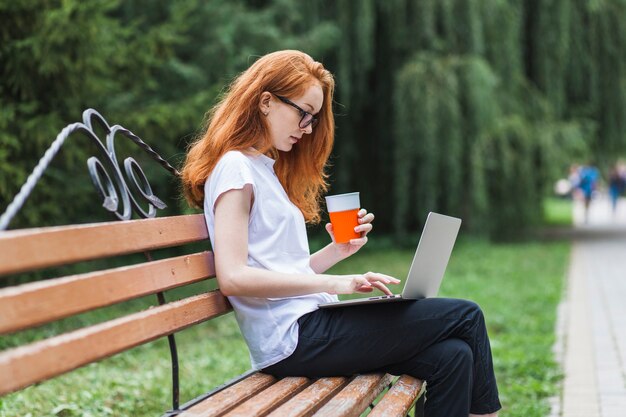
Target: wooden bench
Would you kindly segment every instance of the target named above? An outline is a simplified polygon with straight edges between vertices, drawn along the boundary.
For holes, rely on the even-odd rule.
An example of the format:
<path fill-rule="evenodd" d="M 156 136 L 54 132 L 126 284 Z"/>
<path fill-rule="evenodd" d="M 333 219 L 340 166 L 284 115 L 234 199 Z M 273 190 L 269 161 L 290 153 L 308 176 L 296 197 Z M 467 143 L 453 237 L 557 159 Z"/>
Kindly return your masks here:
<path fill-rule="evenodd" d="M 214 278 L 215 273 L 212 252 L 204 251 L 159 259 L 153 254 L 156 249 L 191 245 L 196 242 L 209 242 L 203 215 L 197 214 L 64 226 L 37 228 L 0 232 L 0 277 L 99 259 L 125 259 L 124 255 L 144 252 L 147 262 L 65 276 L 60 276 L 0 289 L 0 334 L 4 335 L 151 294 L 157 294 L 158 304 L 145 310 L 0 352 L 0 397 L 162 337 L 168 337 L 172 354 L 173 391 L 172 409 L 164 415 L 197 416 L 359 416 L 370 407 L 370 416 L 406 416 L 414 408 L 417 416 L 422 414 L 423 382 L 411 377 L 376 374 L 323 378 L 315 380 L 299 377 L 279 379 L 259 372 L 249 372 L 181 406 L 178 399 L 178 362 L 174 333 L 194 325 L 231 312 L 231 306 L 218 289 L 170 302 L 165 302 L 164 291 Z M 80 129 L 90 129 L 93 118 L 113 135 L 122 131 L 110 126 L 94 111 L 86 111 Z M 145 188 L 145 200 L 152 210 L 155 200 L 149 188 Z"/>

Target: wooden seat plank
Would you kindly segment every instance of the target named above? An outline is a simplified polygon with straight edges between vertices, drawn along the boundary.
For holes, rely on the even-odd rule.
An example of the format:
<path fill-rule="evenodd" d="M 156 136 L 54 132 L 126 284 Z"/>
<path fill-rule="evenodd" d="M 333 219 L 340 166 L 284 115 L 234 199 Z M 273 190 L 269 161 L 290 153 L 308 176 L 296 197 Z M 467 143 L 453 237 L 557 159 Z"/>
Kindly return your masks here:
<path fill-rule="evenodd" d="M 368 417 L 405 417 L 414 405 L 422 390 L 422 381 L 407 375 L 402 375 L 394 384 L 392 388 L 385 395 L 372 410 Z"/>
<path fill-rule="evenodd" d="M 218 290 L 188 298 L 153 308 L 41 341 L 0 352 L 0 395 L 17 390 L 37 382 L 42 381 L 158 338 L 225 313 L 231 310 L 230 304 Z"/>
<path fill-rule="evenodd" d="M 259 417 L 264 416 L 296 394 L 310 384 L 310 379 L 302 377 L 288 377 L 282 379 L 273 385 L 264 390 L 257 395 L 225 414 L 225 417 Z"/>
<path fill-rule="evenodd" d="M 220 416 L 231 410 L 239 404 L 249 399 L 276 382 L 276 378 L 270 375 L 261 373 L 256 373 L 230 387 L 218 392 L 210 397 L 193 406 L 179 415 L 179 417 L 215 417 Z"/>
<path fill-rule="evenodd" d="M 360 415 L 388 385 L 393 380 L 393 376 L 388 374 L 370 374 L 356 376 L 350 383 L 313 415 L 316 417 L 356 417 Z"/>
<path fill-rule="evenodd" d="M 212 252 L 204 252 L 195 254 L 102 271 L 36 282 L 0 290 L 0 334 L 7 333 L 46 323 L 86 311 L 195 282 L 215 275 Z"/>
<path fill-rule="evenodd" d="M 28 229 L 4 232 L 0 233 L 0 275 L 10 274 L 83 261 L 139 252 L 159 248 L 175 246 L 207 239 L 208 233 L 203 214 L 90 224 Z"/>
<path fill-rule="evenodd" d="M 319 379 L 275 410 L 268 415 L 268 417 L 307 417 L 311 416 L 331 398 L 348 383 L 349 379 L 345 377 L 330 377 Z"/>

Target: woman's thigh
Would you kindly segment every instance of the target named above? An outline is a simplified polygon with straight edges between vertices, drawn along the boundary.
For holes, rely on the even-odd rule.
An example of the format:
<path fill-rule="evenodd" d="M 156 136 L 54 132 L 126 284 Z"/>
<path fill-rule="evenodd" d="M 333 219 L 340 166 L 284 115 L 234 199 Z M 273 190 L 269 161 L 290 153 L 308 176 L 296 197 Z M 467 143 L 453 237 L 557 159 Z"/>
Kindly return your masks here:
<path fill-rule="evenodd" d="M 477 317 L 482 321 L 482 315 L 475 303 L 464 300 L 437 298 L 431 298 L 416 301 L 350 306 L 333 309 L 321 309 L 300 318 L 299 342 L 295 352 L 289 358 L 267 368 L 267 372 L 280 376 L 293 375 L 302 375 L 312 377 L 334 375 L 349 375 L 377 370 L 402 362 L 442 340 L 453 337 L 465 340 L 472 337 L 471 332 Z"/>

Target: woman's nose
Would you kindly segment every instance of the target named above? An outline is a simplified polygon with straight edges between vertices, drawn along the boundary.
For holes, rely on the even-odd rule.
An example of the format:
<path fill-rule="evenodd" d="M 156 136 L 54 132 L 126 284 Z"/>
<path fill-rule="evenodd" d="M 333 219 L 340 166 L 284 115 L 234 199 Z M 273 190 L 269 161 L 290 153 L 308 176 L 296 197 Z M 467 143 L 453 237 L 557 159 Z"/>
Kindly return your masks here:
<path fill-rule="evenodd" d="M 299 129 L 302 131 L 306 134 L 308 134 L 312 133 L 313 128 L 311 124 L 310 124 L 305 127 Z"/>

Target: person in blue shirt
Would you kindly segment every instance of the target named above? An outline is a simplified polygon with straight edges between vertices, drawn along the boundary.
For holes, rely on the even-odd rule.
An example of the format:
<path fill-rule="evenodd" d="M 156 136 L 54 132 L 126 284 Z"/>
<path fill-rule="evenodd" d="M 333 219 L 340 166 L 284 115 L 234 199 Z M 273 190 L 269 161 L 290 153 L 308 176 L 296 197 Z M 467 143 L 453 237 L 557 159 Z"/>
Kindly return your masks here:
<path fill-rule="evenodd" d="M 579 178 L 578 187 L 581 191 L 584 199 L 585 215 L 584 213 L 585 223 L 587 223 L 589 219 L 589 210 L 594 191 L 596 191 L 600 178 L 600 174 L 597 168 L 591 164 L 580 166 L 579 173 Z"/>

